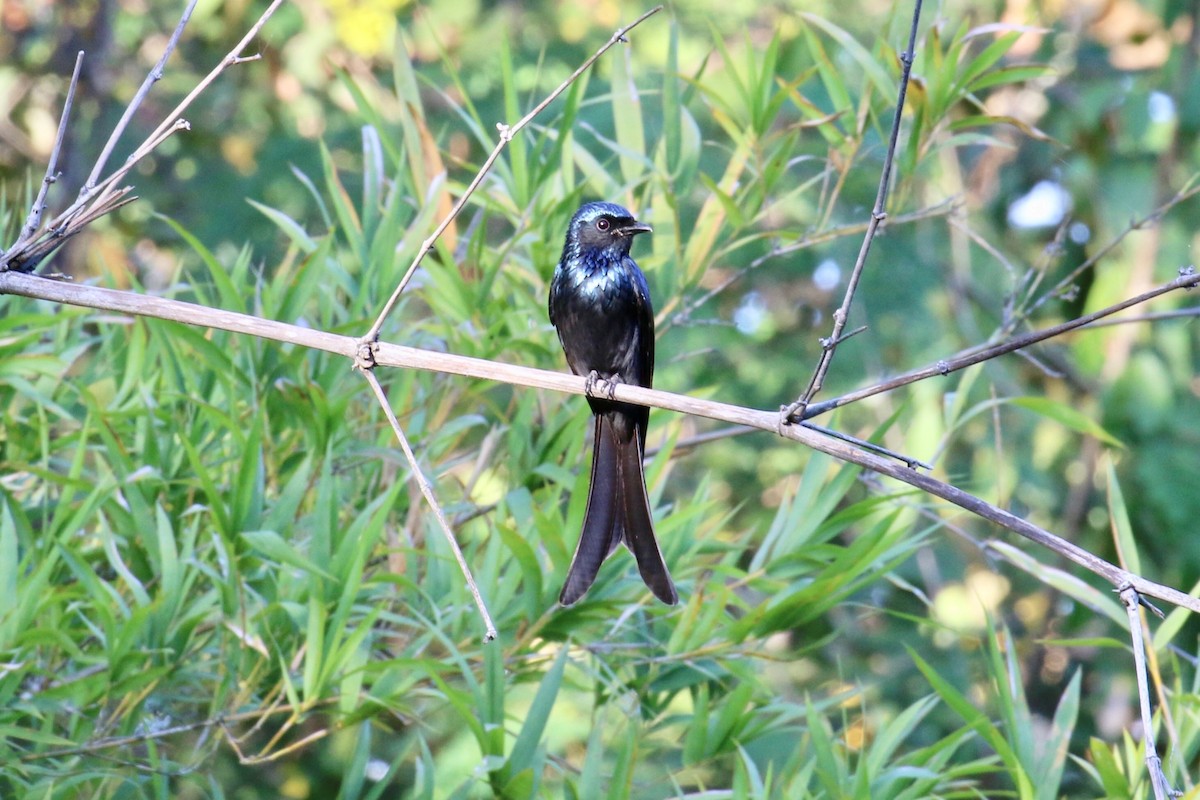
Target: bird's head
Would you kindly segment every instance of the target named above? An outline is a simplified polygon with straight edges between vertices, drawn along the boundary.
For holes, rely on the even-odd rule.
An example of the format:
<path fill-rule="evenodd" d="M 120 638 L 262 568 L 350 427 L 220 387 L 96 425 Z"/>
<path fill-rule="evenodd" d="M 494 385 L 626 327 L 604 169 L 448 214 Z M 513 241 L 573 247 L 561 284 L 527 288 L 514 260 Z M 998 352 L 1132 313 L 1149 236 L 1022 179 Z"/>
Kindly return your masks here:
<path fill-rule="evenodd" d="M 572 219 L 567 233 L 567 248 L 575 250 L 577 254 L 602 251 L 621 256 L 628 254 L 633 237 L 640 233 L 651 232 L 651 227 L 636 220 L 630 211 L 619 205 L 606 202 L 589 202 L 580 207 Z"/>

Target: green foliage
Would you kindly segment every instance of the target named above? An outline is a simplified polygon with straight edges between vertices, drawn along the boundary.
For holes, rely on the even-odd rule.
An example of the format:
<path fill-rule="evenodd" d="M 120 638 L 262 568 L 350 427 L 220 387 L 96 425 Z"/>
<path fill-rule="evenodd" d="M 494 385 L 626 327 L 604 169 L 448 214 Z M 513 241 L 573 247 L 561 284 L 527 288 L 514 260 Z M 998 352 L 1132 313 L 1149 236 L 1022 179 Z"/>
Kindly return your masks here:
<path fill-rule="evenodd" d="M 757 435 L 691 446 L 696 422 L 654 412 L 647 474 L 660 537 L 684 602 L 671 610 L 649 600 L 626 553 L 613 556 L 584 602 L 565 610 L 555 604 L 585 510 L 587 413 L 581 400 L 434 374 L 380 371 L 388 396 L 447 512 L 501 635 L 490 644 L 453 558 L 362 379 L 330 354 L 155 321 L 91 314 L 5 296 L 0 312 L 0 797 L 813 797 L 1148 796 L 1141 743 L 1096 721 L 1101 705 L 1131 679 L 1123 607 L 1092 580 L 932 506 L 852 468 Z M 382 333 L 389 342 L 561 370 L 561 356 L 545 317 L 546 286 L 569 216 L 584 197 L 622 200 L 654 223 L 653 240 L 637 244 L 658 308 L 658 386 L 768 408 L 801 390 L 840 295 L 810 277 L 823 260 L 846 272 L 875 192 L 899 74 L 902 9 L 883 24 L 852 11 L 758 9 L 748 25 L 732 5 L 698 21 L 684 8 L 648 21 L 510 143 L 465 209 L 431 249 Z M 609 32 L 567 46 L 571 9 L 538 14 L 431 3 L 426 18 L 405 17 L 384 71 L 361 68 L 375 42 L 330 10 L 340 69 L 317 79 L 298 16 L 326 13 L 299 3 L 268 30 L 302 96 L 254 113 L 263 90 L 241 76 L 239 112 L 260 122 L 259 173 L 239 184 L 221 170 L 175 195 L 144 177 L 157 217 L 124 217 L 90 242 L 122 241 L 127 226 L 146 247 L 173 254 L 167 275 L 120 268 L 133 289 L 353 335 L 363 333 L 494 144 L 496 120 L 516 121 Z M 830 392 L 945 356 L 957 349 L 1112 301 L 1132 286 L 1120 247 L 1072 292 L 1046 291 L 1082 260 L 1082 245 L 1004 228 L 1006 204 L 1040 178 L 1038 160 L 1066 160 L 1061 179 L 1074 187 L 1120 185 L 1128 168 L 1089 150 L 1085 120 L 1118 113 L 1077 83 L 1089 114 L 996 112 L 1014 92 L 1043 92 L 1063 54 L 1027 48 L 1035 30 L 938 18 L 922 25 L 885 238 L 877 240 L 855 310 L 871 330 L 839 348 Z M 1195 337 L 1156 327 L 1136 346 L 1108 328 L 1036 354 L 1070 381 L 1012 358 L 841 411 L 835 425 L 936 463 L 953 481 L 1168 582 L 1192 583 L 1200 553 L 1155 520 L 1189 519 L 1167 499 L 1197 474 L 1193 443 Z M 1196 671 L 1175 649 L 1192 650 L 1196 624 L 1176 611 L 1154 632 L 1155 674 L 1174 720 L 1168 774 L 1178 781 L 1199 752 Z M 1079 213 L 1101 243 L 1119 234 L 1130 198 L 1081 191 Z M 237 154 L 238 130 L 172 147 Z M 1125 153 L 1160 153 L 1158 141 L 1116 124 Z M 972 213 L 945 225 L 945 197 L 969 192 Z M 1190 236 L 1174 221 L 1161 232 L 1169 254 L 1186 251 Z M 1105 371 L 1105 362 L 1132 351 L 1133 379 Z M 18 203 L 0 196 L 4 230 L 12 231 L 29 185 Z M 1113 68 L 1105 79 L 1129 79 L 1141 97 L 1154 82 Z M 220 21 L 210 16 L 196 51 L 215 46 Z M 1168 447 L 1172 460 L 1149 464 L 1138 448 Z M 291 130 L 318 116 L 320 142 Z"/>

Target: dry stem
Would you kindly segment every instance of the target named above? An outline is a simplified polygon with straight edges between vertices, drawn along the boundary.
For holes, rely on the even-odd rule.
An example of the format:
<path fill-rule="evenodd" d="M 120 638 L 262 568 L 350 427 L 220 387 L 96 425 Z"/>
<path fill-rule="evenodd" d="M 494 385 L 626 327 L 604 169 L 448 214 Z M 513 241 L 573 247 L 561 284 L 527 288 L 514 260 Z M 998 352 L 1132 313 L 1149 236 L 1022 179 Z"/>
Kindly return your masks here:
<path fill-rule="evenodd" d="M 1156 598 L 1200 612 L 1200 600 L 1127 571 L 1023 519 L 951 485 L 804 426 L 780 426 L 778 412 L 756 410 L 621 383 L 612 389 L 616 400 L 697 415 L 774 432 L 812 448 L 888 476 L 939 497 L 1053 550 L 1110 582 L 1115 587 L 1131 586 L 1143 595 Z M 14 272 L 0 273 L 0 294 L 13 294 L 194 324 L 320 349 L 356 360 L 361 342 L 355 338 L 173 300 L 55 280 Z M 586 394 L 586 379 L 576 376 L 380 342 L 373 348 L 376 365 L 420 369 L 576 394 Z M 1154 292 L 1200 286 L 1200 273 L 1193 273 L 1170 282 Z"/>

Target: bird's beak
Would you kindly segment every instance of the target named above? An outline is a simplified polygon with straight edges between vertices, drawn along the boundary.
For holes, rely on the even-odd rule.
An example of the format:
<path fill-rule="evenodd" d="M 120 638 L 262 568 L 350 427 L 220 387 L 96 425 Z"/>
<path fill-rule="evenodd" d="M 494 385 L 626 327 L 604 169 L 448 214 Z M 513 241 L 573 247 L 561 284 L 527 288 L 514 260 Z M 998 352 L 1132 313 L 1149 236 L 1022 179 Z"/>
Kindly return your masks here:
<path fill-rule="evenodd" d="M 619 233 L 624 236 L 633 236 L 640 233 L 648 233 L 652 232 L 651 226 L 635 220 L 631 223 L 619 229 Z"/>

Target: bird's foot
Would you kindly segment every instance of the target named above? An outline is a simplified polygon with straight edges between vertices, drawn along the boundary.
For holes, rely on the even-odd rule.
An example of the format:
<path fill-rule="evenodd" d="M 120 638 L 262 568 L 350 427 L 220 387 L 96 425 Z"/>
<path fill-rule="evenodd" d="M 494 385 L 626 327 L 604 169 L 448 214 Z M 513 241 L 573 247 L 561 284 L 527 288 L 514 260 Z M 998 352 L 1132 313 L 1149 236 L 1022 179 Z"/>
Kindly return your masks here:
<path fill-rule="evenodd" d="M 585 380 L 585 394 L 589 397 L 595 397 L 597 384 L 603 380 L 596 370 L 591 370 Z"/>
<path fill-rule="evenodd" d="M 609 400 L 615 400 L 616 386 L 622 382 L 619 375 L 613 375 L 607 378 L 603 377 L 595 370 L 591 370 L 586 378 L 585 393 L 588 397 L 602 397 Z"/>
<path fill-rule="evenodd" d="M 605 380 L 606 387 L 605 390 L 605 395 L 608 400 L 615 400 L 616 386 L 622 382 L 619 375 L 614 374 Z"/>

